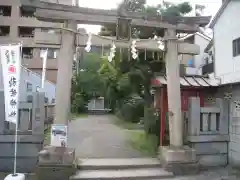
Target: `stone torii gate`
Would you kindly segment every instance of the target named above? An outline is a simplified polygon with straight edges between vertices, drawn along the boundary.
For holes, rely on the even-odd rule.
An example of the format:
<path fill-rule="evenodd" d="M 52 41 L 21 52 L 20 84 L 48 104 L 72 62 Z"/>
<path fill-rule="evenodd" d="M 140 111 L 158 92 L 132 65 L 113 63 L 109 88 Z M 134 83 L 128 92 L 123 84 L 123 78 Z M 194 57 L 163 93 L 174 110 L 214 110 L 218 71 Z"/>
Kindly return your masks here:
<path fill-rule="evenodd" d="M 52 3 L 41 2 L 38 0 L 21 0 L 23 5 L 31 6 L 36 8 L 36 15 L 39 20 L 52 22 L 65 23 L 62 32 L 62 43 L 60 48 L 60 52 L 58 56 L 58 71 L 57 82 L 56 105 L 56 117 L 54 122 L 57 124 L 66 124 L 69 118 L 70 104 L 70 95 L 72 72 L 72 66 L 75 47 L 75 32 L 76 24 L 116 24 L 122 21 L 126 21 L 128 26 L 160 28 L 164 30 L 164 39 L 166 43 L 166 54 L 165 58 L 166 64 L 167 81 L 168 101 L 169 115 L 170 137 L 170 147 L 162 147 L 160 150 L 160 156 L 164 162 L 172 163 L 194 161 L 195 159 L 194 150 L 183 147 L 183 122 L 181 114 L 180 80 L 179 75 L 179 70 L 178 53 L 196 54 L 199 53 L 199 49 L 192 52 L 195 45 L 183 44 L 178 43 L 176 35 L 178 33 L 193 33 L 198 31 L 199 26 L 204 26 L 208 24 L 210 20 L 210 17 L 166 17 L 162 16 L 154 17 L 149 17 L 140 13 L 127 12 L 121 9 L 121 11 L 93 9 L 63 5 Z M 117 37 L 116 44 L 122 44 L 118 40 L 122 38 Z M 131 31 L 129 28 L 128 35 L 128 40 L 130 40 L 130 35 Z"/>

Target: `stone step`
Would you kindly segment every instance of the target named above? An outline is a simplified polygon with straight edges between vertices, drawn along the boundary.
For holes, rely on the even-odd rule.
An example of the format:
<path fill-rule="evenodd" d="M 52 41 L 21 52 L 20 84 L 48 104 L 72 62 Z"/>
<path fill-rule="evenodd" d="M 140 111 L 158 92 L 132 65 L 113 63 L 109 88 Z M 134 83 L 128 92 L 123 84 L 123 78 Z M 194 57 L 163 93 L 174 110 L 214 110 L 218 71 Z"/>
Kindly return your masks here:
<path fill-rule="evenodd" d="M 117 169 L 117 170 L 121 169 L 140 168 L 152 168 L 156 167 L 160 168 L 161 166 L 161 165 L 160 161 L 156 158 L 126 158 L 128 159 L 122 158 L 112 158 L 108 159 L 104 158 L 105 159 L 78 159 L 77 163 L 77 167 L 80 169 L 85 170 L 100 170 L 109 169 L 107 170 L 113 169 Z"/>
<path fill-rule="evenodd" d="M 112 170 L 79 170 L 75 175 L 70 178 L 72 180 L 143 180 L 166 179 L 170 179 L 174 177 L 172 173 L 166 171 L 161 168 L 138 168 L 134 169 L 124 169 L 116 170 L 118 169 Z"/>

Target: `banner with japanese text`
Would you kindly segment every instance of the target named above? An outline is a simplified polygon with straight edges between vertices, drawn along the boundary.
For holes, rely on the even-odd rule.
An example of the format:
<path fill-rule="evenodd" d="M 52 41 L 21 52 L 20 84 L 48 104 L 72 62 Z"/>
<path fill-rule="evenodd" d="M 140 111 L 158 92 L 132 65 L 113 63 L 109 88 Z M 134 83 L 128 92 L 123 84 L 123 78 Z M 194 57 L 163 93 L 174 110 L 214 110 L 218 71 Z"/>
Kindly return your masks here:
<path fill-rule="evenodd" d="M 0 46 L 0 53 L 2 68 L 4 82 L 4 86 L 5 106 L 5 120 L 16 124 L 18 120 L 18 109 L 19 99 L 18 101 L 19 93 L 20 80 L 21 62 L 21 55 L 20 48 L 21 50 L 21 45 L 8 45 L 4 46 Z"/>

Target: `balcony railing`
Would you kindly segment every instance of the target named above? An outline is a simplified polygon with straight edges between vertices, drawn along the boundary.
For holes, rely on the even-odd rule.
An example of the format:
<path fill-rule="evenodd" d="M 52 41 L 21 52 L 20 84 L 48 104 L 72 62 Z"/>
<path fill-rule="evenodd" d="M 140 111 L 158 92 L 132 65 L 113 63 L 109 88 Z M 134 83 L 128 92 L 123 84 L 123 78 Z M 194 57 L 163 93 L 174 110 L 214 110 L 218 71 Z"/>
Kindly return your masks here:
<path fill-rule="evenodd" d="M 214 64 L 212 63 L 208 64 L 207 64 L 202 67 L 202 74 L 204 75 L 209 74 L 214 72 Z"/>
<path fill-rule="evenodd" d="M 194 75 L 192 76 L 197 75 L 201 75 L 201 72 L 200 74 L 199 68 L 198 68 L 187 66 L 184 64 L 180 64 L 179 70 L 180 74 L 180 76 L 189 76 Z"/>
<path fill-rule="evenodd" d="M 34 39 L 37 44 L 47 44 L 60 45 L 61 43 L 61 35 L 59 34 L 55 34 L 44 32 L 35 32 L 35 35 Z"/>

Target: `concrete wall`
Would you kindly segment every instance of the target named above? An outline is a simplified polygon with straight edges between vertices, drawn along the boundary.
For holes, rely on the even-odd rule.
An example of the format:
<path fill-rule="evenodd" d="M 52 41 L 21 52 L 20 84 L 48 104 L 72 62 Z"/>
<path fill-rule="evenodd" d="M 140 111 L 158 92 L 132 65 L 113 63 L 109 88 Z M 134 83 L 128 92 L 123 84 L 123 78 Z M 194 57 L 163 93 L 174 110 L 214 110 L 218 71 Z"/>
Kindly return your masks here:
<path fill-rule="evenodd" d="M 41 76 L 23 67 L 21 69 L 20 95 L 20 101 L 25 101 L 27 100 L 27 96 L 33 92 L 36 92 L 41 86 Z M 47 97 L 49 101 L 50 104 L 53 101 L 55 101 L 56 91 L 56 86 L 55 84 L 51 82 L 46 80 L 45 83 L 45 89 L 44 87 L 45 97 Z M 0 90 L 2 90 L 4 89 L 2 72 L 1 63 L 0 65 Z M 27 91 L 27 83 L 33 84 L 32 85 L 32 91 Z"/>
<path fill-rule="evenodd" d="M 240 1 L 231 1 L 225 9 L 224 11 L 218 20 L 213 30 L 214 30 L 215 62 L 215 76 L 220 77 L 223 84 L 234 82 L 239 82 L 240 80 L 240 56 L 234 57 L 233 58 L 233 54 L 232 41 L 240 37 L 240 24 L 239 17 Z"/>
<path fill-rule="evenodd" d="M 189 98 L 188 121 L 188 137 L 189 145 L 195 149 L 197 154 L 197 159 L 202 166 L 208 166 L 212 167 L 217 166 L 223 166 L 227 165 L 228 161 L 228 143 L 229 139 L 228 130 L 228 101 L 221 99 L 216 99 L 216 103 L 214 106 L 210 106 L 200 107 L 200 99 L 193 97 Z"/>
<path fill-rule="evenodd" d="M 19 106 L 19 124 L 18 141 L 17 164 L 17 172 L 21 172 L 26 173 L 30 172 L 31 173 L 35 172 L 37 166 L 38 160 L 38 152 L 43 148 L 44 132 L 44 122 L 45 118 L 44 105 L 44 95 L 41 93 L 35 94 L 33 96 L 33 102 L 31 103 L 21 102 Z M 12 172 L 13 165 L 14 159 L 14 139 L 15 125 L 7 123 L 5 120 L 4 105 L 4 95 L 3 91 L 0 91 L 0 172 Z"/>
<path fill-rule="evenodd" d="M 228 113 L 229 119 L 229 143 L 228 147 L 229 153 L 229 163 L 232 165 L 240 165 L 240 112 L 240 108 L 239 104 L 240 100 L 240 93 L 239 88 L 240 90 L 240 85 L 236 85 L 228 86 L 227 85 L 224 87 L 219 88 L 218 92 L 216 96 L 220 97 L 224 97 L 228 101 L 229 115 Z"/>
<path fill-rule="evenodd" d="M 88 105 L 88 110 L 104 110 L 105 106 L 104 108 L 104 99 L 100 99 L 102 98 L 98 99 L 95 99 L 94 101 L 94 99 L 89 102 Z"/>
<path fill-rule="evenodd" d="M 212 94 L 213 99 L 218 98 L 225 99 L 226 107 L 227 109 L 228 107 L 228 113 L 226 113 L 226 120 L 228 117 L 229 121 L 228 132 L 229 133 L 228 154 L 228 163 L 231 165 L 240 165 L 240 112 L 240 105 L 239 107 L 240 99 L 240 93 L 239 88 L 240 90 L 240 84 L 234 84 L 232 85 L 226 85 L 218 88 L 218 90 L 213 93 Z"/>

